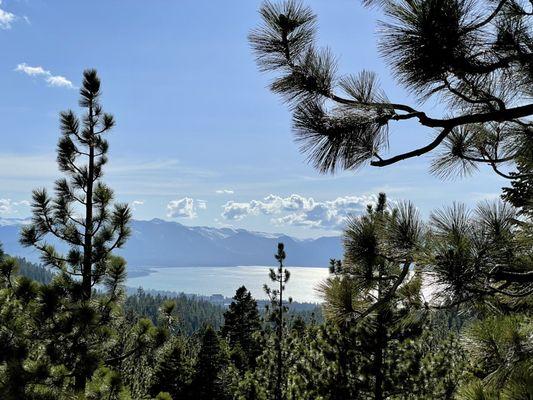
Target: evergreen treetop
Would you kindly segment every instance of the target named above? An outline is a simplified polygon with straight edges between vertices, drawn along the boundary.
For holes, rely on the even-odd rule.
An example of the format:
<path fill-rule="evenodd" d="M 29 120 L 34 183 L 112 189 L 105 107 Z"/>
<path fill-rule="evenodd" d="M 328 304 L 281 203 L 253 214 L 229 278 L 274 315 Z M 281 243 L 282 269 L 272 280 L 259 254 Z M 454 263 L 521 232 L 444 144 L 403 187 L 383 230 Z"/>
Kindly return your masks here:
<path fill-rule="evenodd" d="M 79 296 L 84 300 L 90 300 L 94 286 L 102 283 L 113 287 L 113 279 L 120 276 L 117 261 L 112 257 L 112 251 L 123 246 L 130 233 L 128 225 L 131 218 L 129 207 L 125 204 L 116 204 L 112 207 L 113 191 L 101 181 L 103 174 L 103 168 L 107 162 L 108 143 L 105 137 L 115 124 L 113 116 L 104 112 L 100 100 L 100 80 L 95 70 L 84 70 L 79 104 L 85 111 L 81 117 L 77 117 L 72 110 L 61 112 L 60 122 L 62 135 L 57 146 L 57 161 L 61 172 L 65 173 L 66 177 L 55 181 L 55 197 L 50 197 L 46 189 L 38 189 L 33 192 L 32 210 L 33 214 L 32 224 L 24 227 L 21 233 L 21 243 L 25 246 L 32 246 L 38 250 L 45 265 L 55 267 L 68 276 L 80 278 Z M 55 236 L 70 250 L 65 254 L 61 254 L 46 240 L 51 236 Z"/>
<path fill-rule="evenodd" d="M 237 289 L 237 290 L 232 302 L 224 314 L 224 324 L 221 329 L 221 334 L 228 339 L 230 346 L 234 347 L 238 346 L 247 360 L 247 364 L 253 365 L 259 350 L 259 344 L 256 336 L 261 330 L 261 321 L 256 301 L 252 298 L 251 294 L 244 285 Z"/>

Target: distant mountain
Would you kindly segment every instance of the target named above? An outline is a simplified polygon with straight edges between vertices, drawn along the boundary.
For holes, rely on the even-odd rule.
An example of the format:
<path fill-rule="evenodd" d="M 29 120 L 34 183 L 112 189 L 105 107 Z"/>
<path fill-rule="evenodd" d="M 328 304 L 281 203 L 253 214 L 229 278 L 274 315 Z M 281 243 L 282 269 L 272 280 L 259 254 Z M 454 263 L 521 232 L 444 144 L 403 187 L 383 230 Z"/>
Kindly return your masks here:
<path fill-rule="evenodd" d="M 202 227 L 189 227 L 176 222 L 171 222 L 158 219 L 147 221 L 134 220 L 131 225 L 132 235 L 125 247 L 116 253 L 127 259 L 129 265 L 133 267 L 150 266 L 221 266 L 252 265 L 273 265 L 278 241 L 285 244 L 287 255 L 286 265 L 316 267 L 328 266 L 330 258 L 342 258 L 342 245 L 340 237 L 322 237 L 315 239 L 299 239 L 281 234 L 272 234 L 249 231 L 242 229 Z M 33 261 L 38 261 L 38 254 L 32 249 L 23 248 L 18 242 L 18 232 L 22 224 L 29 223 L 27 219 L 0 219 L 0 241 L 7 253 L 23 257 Z"/>

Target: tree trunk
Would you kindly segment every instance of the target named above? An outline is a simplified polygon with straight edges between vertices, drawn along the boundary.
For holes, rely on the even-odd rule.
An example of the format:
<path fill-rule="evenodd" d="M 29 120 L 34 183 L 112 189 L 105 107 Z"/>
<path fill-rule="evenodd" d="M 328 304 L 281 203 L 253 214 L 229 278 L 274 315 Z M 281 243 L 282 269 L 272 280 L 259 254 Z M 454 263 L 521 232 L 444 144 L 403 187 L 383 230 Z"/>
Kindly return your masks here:
<path fill-rule="evenodd" d="M 282 366 L 282 348 L 283 310 L 283 267 L 280 263 L 280 283 L 279 314 L 278 337 L 278 361 L 277 365 L 278 369 L 277 374 L 277 400 L 282 400 L 282 373 L 283 375 Z"/>
<path fill-rule="evenodd" d="M 94 160 L 95 156 L 92 142 L 89 147 L 89 161 L 86 192 L 85 228 L 83 252 L 82 283 L 82 300 L 87 301 L 91 299 L 92 291 L 92 247 L 93 225 L 93 200 Z M 79 392 L 84 392 L 87 378 L 82 367 L 75 375 L 75 390 Z M 91 134 L 91 139 L 94 134 L 93 129 L 93 110 L 91 105 L 89 108 L 89 114 Z M 83 354 L 82 359 L 87 355 Z"/>
<path fill-rule="evenodd" d="M 387 338 L 386 337 L 386 331 L 384 325 L 384 320 L 385 316 L 383 311 L 379 310 L 377 317 L 377 339 L 376 348 L 374 354 L 374 371 L 375 377 L 374 396 L 375 400 L 383 400 L 383 382 L 384 378 L 383 363 L 383 352 L 386 345 Z"/>
<path fill-rule="evenodd" d="M 94 164 L 94 147 L 91 142 L 89 151 L 89 155 L 88 178 L 87 182 L 86 207 L 84 245 L 83 265 L 82 276 L 82 296 L 83 300 L 88 300 L 91 298 L 92 288 L 92 247 L 93 225 L 93 198 Z M 91 136 L 93 136 L 93 128 L 92 124 L 93 116 L 93 110 L 91 105 L 89 108 L 89 113 Z"/>
<path fill-rule="evenodd" d="M 352 397 L 356 390 L 350 389 L 349 384 L 347 377 L 346 372 L 349 368 L 348 363 L 347 354 L 350 348 L 351 348 L 350 343 L 347 337 L 351 334 L 349 327 L 347 327 L 345 332 L 340 331 L 340 350 L 338 353 L 339 370 L 335 380 L 335 387 L 331 389 L 333 389 L 333 394 L 332 398 L 335 400 L 343 400 L 352 398 Z"/>
<path fill-rule="evenodd" d="M 376 331 L 377 339 L 374 354 L 374 364 L 373 366 L 375 378 L 374 393 L 374 400 L 383 400 L 384 397 L 383 390 L 384 373 L 383 368 L 383 353 L 387 345 L 387 335 L 385 323 L 388 316 L 386 310 L 382 307 L 378 309 L 377 316 L 377 333 Z M 384 288 L 382 279 L 380 280 L 378 284 L 378 301 L 382 300 Z M 380 277 L 383 276 L 384 272 L 381 265 L 380 268 Z"/>

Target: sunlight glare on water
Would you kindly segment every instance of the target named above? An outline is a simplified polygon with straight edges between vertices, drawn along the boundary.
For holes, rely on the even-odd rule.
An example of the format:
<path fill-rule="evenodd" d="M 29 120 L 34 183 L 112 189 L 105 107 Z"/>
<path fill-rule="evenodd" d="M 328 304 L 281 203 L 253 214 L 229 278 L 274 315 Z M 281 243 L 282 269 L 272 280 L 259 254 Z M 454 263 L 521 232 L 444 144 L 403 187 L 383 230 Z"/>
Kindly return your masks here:
<path fill-rule="evenodd" d="M 260 266 L 239 266 L 235 267 L 147 267 L 151 274 L 127 279 L 127 287 L 142 287 L 146 289 L 180 292 L 204 295 L 221 294 L 226 297 L 232 297 L 239 286 L 243 285 L 247 287 L 255 298 L 260 299 L 266 298 L 262 285 L 266 283 L 273 288 L 273 283 L 269 282 L 268 273 L 270 267 Z M 316 286 L 328 277 L 328 268 L 288 267 L 291 273 L 291 277 L 286 287 L 286 296 L 292 296 L 294 301 L 301 302 L 321 302 L 320 296 L 316 291 Z"/>

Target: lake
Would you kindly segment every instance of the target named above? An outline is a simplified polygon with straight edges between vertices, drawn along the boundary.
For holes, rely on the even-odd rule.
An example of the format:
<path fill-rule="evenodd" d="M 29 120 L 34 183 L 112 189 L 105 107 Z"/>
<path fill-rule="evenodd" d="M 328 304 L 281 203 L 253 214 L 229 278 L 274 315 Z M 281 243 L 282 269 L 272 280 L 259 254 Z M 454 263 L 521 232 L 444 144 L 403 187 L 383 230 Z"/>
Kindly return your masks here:
<path fill-rule="evenodd" d="M 263 284 L 266 283 L 273 288 L 274 283 L 270 282 L 268 275 L 270 267 L 260 266 L 238 266 L 234 267 L 147 267 L 142 269 L 148 273 L 143 275 L 135 271 L 127 281 L 127 287 L 142 287 L 146 289 L 180 292 L 203 295 L 221 294 L 227 297 L 233 297 L 238 286 L 245 285 L 256 299 L 266 299 L 263 289 Z M 320 296 L 316 292 L 316 286 L 326 278 L 329 272 L 327 268 L 288 267 L 292 275 L 286 286 L 286 296 L 292 296 L 294 301 L 301 302 L 321 302 Z"/>

